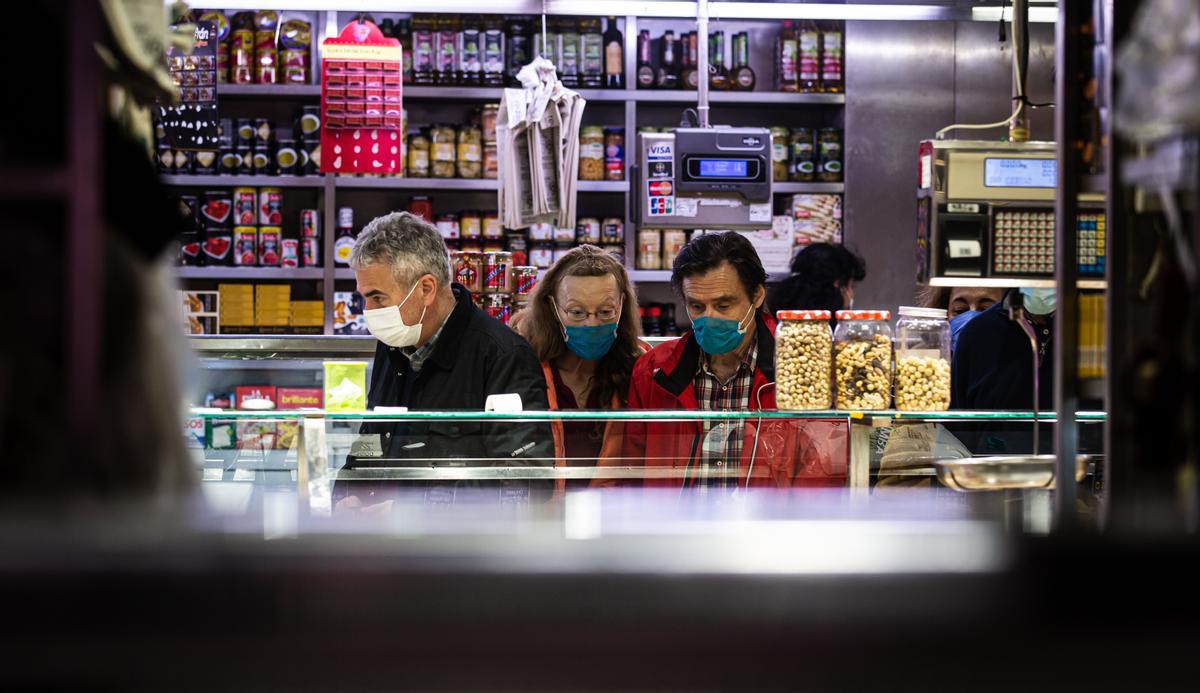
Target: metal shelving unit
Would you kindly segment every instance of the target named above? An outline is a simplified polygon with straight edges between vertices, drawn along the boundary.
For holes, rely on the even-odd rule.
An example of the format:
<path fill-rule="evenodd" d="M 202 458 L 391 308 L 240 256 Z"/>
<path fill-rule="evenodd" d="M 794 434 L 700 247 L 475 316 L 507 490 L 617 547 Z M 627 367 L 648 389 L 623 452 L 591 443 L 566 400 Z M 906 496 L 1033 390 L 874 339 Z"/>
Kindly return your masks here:
<path fill-rule="evenodd" d="M 972 287 L 995 288 L 1055 288 L 1057 284 L 1055 279 L 1032 279 L 983 277 L 934 277 L 929 280 L 930 286 L 939 287 Z M 1077 288 L 1087 290 L 1102 290 L 1107 288 L 1108 284 L 1105 279 L 1078 279 L 1076 283 Z"/>
<path fill-rule="evenodd" d="M 182 187 L 236 187 L 241 186 L 262 187 L 297 188 L 322 188 L 325 183 L 323 175 L 307 176 L 252 176 L 240 175 L 236 176 L 224 175 L 171 175 L 160 177 L 166 185 Z"/>
<path fill-rule="evenodd" d="M 317 176 L 164 176 L 164 183 L 180 187 L 241 186 L 319 189 L 324 231 L 322 254 L 326 267 L 285 270 L 277 268 L 180 268 L 176 275 L 182 279 L 243 279 L 324 280 L 326 333 L 332 333 L 333 294 L 336 281 L 353 281 L 353 271 L 332 265 L 333 229 L 336 209 L 347 202 L 340 192 L 379 193 L 385 190 L 463 193 L 482 198 L 499 190 L 497 180 L 384 177 L 345 177 L 328 174 Z M 698 96 L 695 91 L 639 90 L 631 83 L 624 89 L 578 89 L 583 98 L 612 109 L 615 104 L 623 105 L 623 115 L 612 119 L 611 123 L 625 125 L 627 151 L 633 152 L 633 134 L 642 120 L 638 105 L 651 109 L 674 108 L 696 103 Z M 629 181 L 579 181 L 577 189 L 581 194 L 604 196 L 593 201 L 606 205 L 616 195 L 622 195 L 621 210 L 608 216 L 623 216 L 626 226 L 626 256 L 633 281 L 650 284 L 669 282 L 670 270 L 652 271 L 632 269 L 636 248 L 636 225 L 632 224 Z M 828 93 L 804 94 L 768 91 L 710 92 L 713 105 L 730 107 L 745 105 L 772 108 L 835 108 L 845 106 L 846 94 Z M 695 3 L 671 2 L 617 8 L 616 14 L 623 14 L 625 74 L 635 75 L 639 19 L 674 17 L 684 20 L 695 17 Z M 293 85 L 218 84 L 219 98 L 245 103 L 252 100 L 314 102 L 320 99 L 321 84 Z M 499 102 L 504 88 L 486 87 L 405 85 L 402 92 L 405 103 L 470 102 Z M 845 194 L 844 183 L 799 183 L 783 181 L 774 185 L 775 194 Z M 322 38 L 337 29 L 351 13 L 326 10 L 318 12 L 313 43 L 319 47 Z M 550 14 L 611 15 L 612 9 L 549 7 Z M 523 9 L 490 5 L 478 8 L 482 13 L 524 13 Z M 789 18 L 797 19 L 805 13 L 802 5 L 782 8 Z M 714 19 L 742 21 L 736 12 L 727 16 L 714 12 Z M 319 75 L 319 48 L 313 55 L 312 74 Z M 417 8 L 389 7 L 387 12 L 405 12 Z M 758 19 L 779 19 L 765 15 Z M 453 8 L 464 13 L 474 10 Z"/>
<path fill-rule="evenodd" d="M 177 267 L 176 276 L 183 279 L 233 279 L 242 280 L 261 279 L 288 280 L 323 280 L 325 270 L 321 268 L 287 268 L 265 267 Z"/>

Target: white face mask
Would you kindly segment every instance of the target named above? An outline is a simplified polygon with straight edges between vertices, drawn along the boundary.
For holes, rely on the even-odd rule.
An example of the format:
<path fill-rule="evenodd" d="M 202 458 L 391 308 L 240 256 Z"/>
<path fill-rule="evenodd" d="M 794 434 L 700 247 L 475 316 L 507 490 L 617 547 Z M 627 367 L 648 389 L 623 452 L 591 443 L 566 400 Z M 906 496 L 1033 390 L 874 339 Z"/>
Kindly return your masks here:
<path fill-rule="evenodd" d="M 368 331 L 380 341 L 391 347 L 408 347 L 416 345 L 420 338 L 423 319 L 427 308 L 423 310 L 421 316 L 415 325 L 408 325 L 404 323 L 401 315 L 400 308 L 414 292 L 419 280 L 399 304 L 382 308 L 365 310 L 363 314 L 367 324 Z"/>

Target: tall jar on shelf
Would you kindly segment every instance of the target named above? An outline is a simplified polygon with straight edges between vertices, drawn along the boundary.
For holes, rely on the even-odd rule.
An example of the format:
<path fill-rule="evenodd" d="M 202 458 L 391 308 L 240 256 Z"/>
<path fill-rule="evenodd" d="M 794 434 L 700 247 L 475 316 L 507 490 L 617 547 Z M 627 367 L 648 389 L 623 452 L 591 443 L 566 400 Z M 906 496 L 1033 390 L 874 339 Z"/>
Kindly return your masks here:
<path fill-rule="evenodd" d="M 832 332 L 830 328 L 831 311 L 817 310 L 786 310 L 777 312 L 778 323 L 775 334 L 776 344 L 776 399 L 779 410 L 803 411 L 823 410 L 831 408 L 832 352 Z"/>
<path fill-rule="evenodd" d="M 895 332 L 896 369 L 895 374 L 895 409 L 907 411 L 944 411 L 949 409 L 951 394 L 951 364 L 950 357 L 951 333 L 946 310 L 910 307 L 900 307 Z"/>
<path fill-rule="evenodd" d="M 852 411 L 883 410 L 890 408 L 893 368 L 893 347 L 889 311 L 855 310 L 844 310 L 836 312 L 837 326 L 834 335 L 834 356 L 836 409 Z"/>

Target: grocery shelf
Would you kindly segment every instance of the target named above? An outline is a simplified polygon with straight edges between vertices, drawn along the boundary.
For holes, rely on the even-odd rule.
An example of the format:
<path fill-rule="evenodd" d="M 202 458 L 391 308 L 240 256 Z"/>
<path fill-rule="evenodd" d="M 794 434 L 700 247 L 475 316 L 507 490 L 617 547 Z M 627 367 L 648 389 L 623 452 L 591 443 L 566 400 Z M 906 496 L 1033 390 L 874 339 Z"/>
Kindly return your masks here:
<path fill-rule="evenodd" d="M 335 270 L 335 279 L 340 280 L 356 280 L 356 276 L 353 270 L 348 268 L 339 268 Z"/>
<path fill-rule="evenodd" d="M 304 97 L 314 97 L 319 98 L 321 91 L 321 86 L 317 84 L 289 85 L 279 84 L 218 84 L 217 90 L 218 96 L 245 97 L 270 97 L 281 98 Z"/>
<path fill-rule="evenodd" d="M 631 281 L 635 282 L 659 282 L 664 283 L 669 282 L 672 274 L 670 270 L 635 270 L 628 270 L 628 274 Z"/>
<path fill-rule="evenodd" d="M 623 193 L 629 191 L 629 183 L 626 181 L 577 181 L 577 192 L 600 192 Z"/>
<path fill-rule="evenodd" d="M 814 194 L 823 193 L 843 193 L 845 188 L 844 183 L 815 183 L 793 182 L 776 182 L 772 184 L 772 190 L 773 194 L 806 193 Z"/>
<path fill-rule="evenodd" d="M 237 279 L 241 280 L 258 279 L 306 280 L 318 280 L 324 278 L 324 269 L 320 268 L 232 267 L 175 267 L 175 273 L 178 278 L 187 279 Z"/>
<path fill-rule="evenodd" d="M 319 188 L 324 186 L 324 176 L 320 175 L 304 176 L 252 176 L 240 175 L 236 176 L 224 175 L 164 175 L 159 178 L 165 185 L 187 187 L 219 187 L 242 186 L 265 187 L 298 188 Z"/>
<path fill-rule="evenodd" d="M 845 103 L 845 94 L 820 93 L 810 94 L 779 92 L 753 92 L 710 91 L 710 102 L 714 104 L 795 105 L 839 105 Z M 625 100 L 647 103 L 694 103 L 699 99 L 696 91 L 672 91 L 638 90 L 625 92 L 631 96 Z"/>
<path fill-rule="evenodd" d="M 973 287 L 996 288 L 1056 288 L 1056 281 L 1052 279 L 1006 278 L 956 277 L 935 277 L 929 279 L 929 285 L 937 287 Z M 1077 281 L 1077 288 L 1089 290 L 1103 290 L 1107 288 L 1107 281 L 1100 279 L 1082 279 Z"/>
<path fill-rule="evenodd" d="M 209 358 L 273 358 L 280 355 L 303 357 L 310 354 L 321 355 L 335 354 L 340 356 L 373 354 L 377 344 L 373 337 L 364 336 L 300 335 L 204 335 L 189 337 L 188 342 L 197 353 Z"/>
<path fill-rule="evenodd" d="M 498 179 L 414 178 L 396 176 L 374 177 L 339 176 L 336 179 L 336 187 L 344 189 L 369 189 L 388 188 L 412 190 L 473 190 L 494 191 L 498 190 Z"/>

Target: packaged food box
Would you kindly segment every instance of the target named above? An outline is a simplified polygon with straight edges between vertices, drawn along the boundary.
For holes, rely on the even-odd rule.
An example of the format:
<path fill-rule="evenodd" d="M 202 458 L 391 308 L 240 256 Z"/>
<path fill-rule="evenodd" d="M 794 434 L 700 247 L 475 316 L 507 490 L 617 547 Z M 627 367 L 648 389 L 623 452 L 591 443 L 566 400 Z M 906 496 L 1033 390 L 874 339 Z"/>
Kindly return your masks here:
<path fill-rule="evenodd" d="M 237 439 L 236 448 L 240 450 L 268 450 L 274 448 L 276 436 L 276 422 L 255 420 L 241 420 L 237 421 L 236 433 Z"/>
<path fill-rule="evenodd" d="M 208 421 L 206 435 L 208 443 L 208 448 L 214 450 L 230 450 L 236 448 L 237 439 L 235 426 L 233 421 Z"/>
<path fill-rule="evenodd" d="M 217 313 L 220 303 L 220 291 L 179 291 L 184 313 L 197 315 Z"/>
<path fill-rule="evenodd" d="M 842 219 L 841 196 L 834 194 L 797 194 L 792 196 L 790 207 L 794 218 L 799 220 L 812 218 L 833 219 Z"/>
<path fill-rule="evenodd" d="M 363 313 L 363 304 L 361 296 L 353 292 L 335 292 L 334 301 L 334 333 L 340 335 L 363 335 L 368 334 Z"/>
<path fill-rule="evenodd" d="M 248 400 L 268 400 L 274 405 L 278 400 L 275 386 L 259 385 L 253 386 L 240 386 L 235 388 L 235 407 L 238 409 L 245 409 L 244 403 Z"/>
<path fill-rule="evenodd" d="M 205 421 L 203 417 L 186 417 L 184 426 L 185 446 L 190 449 L 203 449 L 205 445 Z"/>
<path fill-rule="evenodd" d="M 323 391 L 319 388 L 289 388 L 279 387 L 277 391 L 277 408 L 283 410 L 291 410 L 308 408 L 319 409 L 323 407 Z"/>
<path fill-rule="evenodd" d="M 297 442 L 300 421 L 290 420 L 288 421 L 279 421 L 275 423 L 274 449 L 279 450 L 291 450 Z"/>
<path fill-rule="evenodd" d="M 342 361 L 328 361 L 324 363 L 325 377 L 324 399 L 327 411 L 341 412 L 364 411 L 367 405 L 366 362 Z"/>

